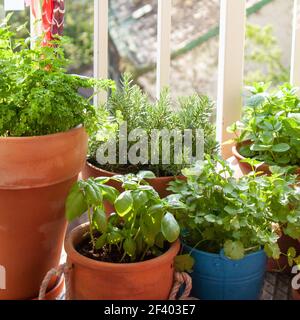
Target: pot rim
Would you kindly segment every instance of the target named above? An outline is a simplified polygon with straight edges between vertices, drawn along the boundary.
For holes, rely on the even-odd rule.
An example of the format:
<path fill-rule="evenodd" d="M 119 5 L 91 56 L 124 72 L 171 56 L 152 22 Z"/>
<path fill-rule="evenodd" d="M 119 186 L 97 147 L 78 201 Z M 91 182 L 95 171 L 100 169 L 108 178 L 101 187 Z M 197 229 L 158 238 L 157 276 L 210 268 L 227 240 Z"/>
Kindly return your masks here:
<path fill-rule="evenodd" d="M 15 142 L 26 141 L 39 140 L 51 138 L 55 138 L 62 135 L 67 134 L 72 134 L 80 130 L 84 129 L 84 127 L 81 123 L 80 125 L 66 131 L 54 133 L 46 135 L 34 136 L 26 136 L 16 137 L 12 136 L 6 137 L 1 137 L 0 135 L 0 142 L 3 141 Z"/>
<path fill-rule="evenodd" d="M 171 256 L 175 257 L 178 253 L 180 248 L 180 240 L 178 239 L 174 242 L 166 252 L 160 256 L 146 261 L 141 262 L 127 263 L 116 263 L 97 261 L 86 257 L 82 255 L 76 250 L 74 246 L 74 242 L 79 242 L 78 240 L 82 239 L 82 235 L 88 230 L 89 223 L 85 223 L 80 225 L 71 231 L 66 238 L 65 243 L 65 250 L 67 254 L 67 261 L 75 262 L 76 264 L 93 269 L 107 270 L 110 272 L 133 272 L 137 270 L 143 270 L 152 268 L 169 262 Z"/>
<path fill-rule="evenodd" d="M 197 249 L 198 248 L 193 248 L 190 246 L 184 243 L 183 244 L 184 248 L 185 247 L 191 252 L 195 251 L 207 256 L 212 257 L 221 257 L 226 260 L 235 262 L 238 261 L 243 260 L 244 258 L 254 256 L 259 254 L 264 253 L 264 249 L 257 250 L 257 251 L 246 254 L 243 259 L 238 260 L 234 260 L 229 258 L 225 256 L 223 248 L 220 252 L 221 253 L 212 253 Z"/>
<path fill-rule="evenodd" d="M 245 141 L 238 143 L 232 146 L 232 153 L 236 159 L 238 159 L 239 163 L 242 160 L 248 159 L 247 158 L 241 155 L 239 151 L 239 148 L 243 145 L 247 145 L 252 143 L 252 141 L 250 140 L 245 140 Z M 261 164 L 260 164 L 256 166 L 255 165 L 256 171 L 261 171 L 266 173 L 270 173 L 270 165 L 265 162 L 261 161 Z M 248 167 L 252 169 L 250 164 L 242 162 L 241 164 Z M 255 159 L 254 157 L 253 159 Z"/>
<path fill-rule="evenodd" d="M 96 166 L 91 163 L 90 162 L 88 158 L 87 157 L 86 164 L 86 165 L 97 171 L 102 172 L 103 172 L 108 175 L 112 177 L 116 175 L 122 175 L 121 173 L 117 173 L 105 170 Z M 173 176 L 157 177 L 156 177 L 152 179 L 144 179 L 149 182 L 150 181 L 158 180 L 163 181 L 175 180 L 177 178 L 182 178 L 185 176 L 181 175 L 177 175 Z"/>
<path fill-rule="evenodd" d="M 240 160 L 242 160 L 247 159 L 239 153 L 238 148 L 242 145 L 239 143 L 232 146 L 232 152 L 235 157 Z"/>
<path fill-rule="evenodd" d="M 239 151 L 239 148 L 243 145 L 251 144 L 253 142 L 250 140 L 245 140 L 245 141 L 238 143 L 234 144 L 232 147 L 232 153 L 236 159 L 237 159 L 240 161 L 246 159 L 246 157 L 242 156 Z M 270 173 L 270 165 L 267 163 L 262 161 L 260 165 L 256 166 L 256 167 L 258 171 L 260 170 L 267 173 Z M 300 174 L 300 167 L 297 167 L 296 172 L 298 174 Z M 242 164 L 248 166 L 251 168 L 250 164 L 246 163 L 244 163 Z"/>

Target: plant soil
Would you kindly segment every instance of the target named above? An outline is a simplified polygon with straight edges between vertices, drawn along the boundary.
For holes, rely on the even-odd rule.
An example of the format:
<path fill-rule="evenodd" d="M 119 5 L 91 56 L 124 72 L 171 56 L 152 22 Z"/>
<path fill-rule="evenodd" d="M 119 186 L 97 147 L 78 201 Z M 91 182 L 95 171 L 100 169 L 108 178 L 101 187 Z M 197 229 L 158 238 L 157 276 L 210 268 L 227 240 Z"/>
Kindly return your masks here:
<path fill-rule="evenodd" d="M 173 174 L 167 172 L 159 168 L 159 166 L 155 166 L 158 168 L 153 167 L 153 168 L 149 167 L 149 165 L 132 165 L 128 164 L 122 165 L 121 164 L 115 165 L 108 165 L 110 164 L 103 165 L 99 165 L 99 164 L 96 160 L 92 158 L 88 158 L 88 162 L 94 166 L 100 169 L 110 172 L 115 172 L 115 173 L 124 175 L 127 174 L 137 174 L 138 172 L 143 170 L 148 171 L 153 171 L 157 178 L 158 177 L 164 177 L 173 176 Z"/>
<path fill-rule="evenodd" d="M 110 245 L 111 248 L 109 248 L 109 244 L 98 250 L 93 250 L 91 241 L 89 237 L 85 237 L 76 247 L 76 251 L 82 255 L 88 258 L 98 261 L 112 263 L 132 263 L 131 258 L 127 255 L 122 259 L 124 253 L 122 248 L 120 251 L 117 245 Z M 140 262 L 149 260 L 153 259 L 157 257 L 157 255 L 155 255 L 149 250 L 142 261 L 133 261 L 136 262 Z M 169 248 L 169 246 L 165 246 L 165 247 L 162 251 L 162 253 L 166 252 Z"/>

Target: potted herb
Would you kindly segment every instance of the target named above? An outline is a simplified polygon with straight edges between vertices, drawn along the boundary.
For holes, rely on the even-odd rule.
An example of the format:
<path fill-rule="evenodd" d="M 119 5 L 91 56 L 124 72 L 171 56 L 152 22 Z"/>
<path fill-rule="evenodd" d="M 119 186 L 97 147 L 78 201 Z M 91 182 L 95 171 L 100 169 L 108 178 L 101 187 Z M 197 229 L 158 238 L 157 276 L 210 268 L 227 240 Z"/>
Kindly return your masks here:
<path fill-rule="evenodd" d="M 66 239 L 65 246 L 67 257 L 67 262 L 71 267 L 70 276 L 71 282 L 69 295 L 71 299 L 106 299 L 110 300 L 131 299 L 167 299 L 172 286 L 174 269 L 173 262 L 179 250 L 180 245 L 177 239 L 180 233 L 179 226 L 171 212 L 176 207 L 170 205 L 159 197 L 158 193 L 143 180 L 149 173 L 141 172 L 136 176 L 132 175 L 118 176 L 112 178 L 100 177 L 80 181 L 75 184 L 69 194 L 66 204 L 66 215 L 69 221 L 81 216 L 84 212 L 88 212 L 89 222 L 72 230 Z M 104 211 L 104 201 L 109 201 L 114 206 L 116 212 L 108 217 Z M 111 178 L 121 184 L 124 190 L 122 193 L 107 184 Z"/>
<path fill-rule="evenodd" d="M 183 137 L 184 130 L 190 129 L 192 132 L 192 144 L 190 149 L 194 155 L 196 154 L 197 140 L 197 131 L 202 130 L 204 142 L 203 151 L 208 154 L 215 154 L 218 148 L 215 137 L 215 128 L 212 122 L 212 114 L 215 107 L 208 97 L 196 94 L 192 96 L 180 98 L 177 105 L 172 103 L 171 99 L 167 90 L 162 93 L 160 99 L 153 103 L 147 95 L 143 93 L 138 86 L 132 84 L 132 80 L 129 74 L 125 74 L 122 83 L 122 87 L 114 92 L 109 99 L 108 104 L 102 108 L 107 112 L 106 117 L 102 110 L 99 117 L 100 130 L 94 133 L 90 138 L 89 156 L 86 167 L 83 172 L 84 178 L 100 176 L 112 176 L 116 173 L 119 174 L 136 173 L 142 170 L 148 170 L 154 172 L 156 177 L 148 181 L 159 193 L 163 197 L 168 194 L 166 189 L 169 182 L 174 179 L 174 176 L 181 175 L 181 169 L 189 165 L 186 160 L 182 152 L 181 162 L 175 159 L 174 146 L 174 138 L 170 138 L 170 146 L 166 148 L 163 145 L 162 139 L 158 139 L 159 148 L 157 160 L 155 165 L 150 157 L 153 153 L 153 146 L 151 138 L 154 130 L 161 132 L 164 130 L 171 132 L 176 129 Z M 145 161 L 142 160 L 136 163 L 128 162 L 127 157 L 136 141 L 132 141 L 128 135 L 137 129 L 146 131 L 146 138 L 142 141 L 142 145 L 148 144 L 146 152 L 148 156 Z M 110 162 L 102 163 L 99 159 L 97 151 L 109 141 L 114 141 L 117 147 L 117 158 Z M 121 164 L 119 153 L 119 148 L 122 143 L 120 133 L 124 124 L 126 124 L 127 133 L 124 138 L 127 142 L 125 149 L 125 163 Z M 170 156 L 169 161 L 163 161 L 163 157 L 170 151 Z"/>
<path fill-rule="evenodd" d="M 259 166 L 259 170 L 270 174 L 269 166 L 276 165 L 284 167 L 293 166 L 300 167 L 300 101 L 297 93 L 297 89 L 288 84 L 282 85 L 276 90 L 270 92 L 269 88 L 270 84 L 257 83 L 249 88 L 251 95 L 247 98 L 242 120 L 232 125 L 228 130 L 236 135 L 236 144 L 233 148 L 233 154 L 239 161 L 245 158 L 251 158 L 264 163 Z M 251 169 L 247 163 L 241 163 L 241 165 L 246 166 Z"/>
<path fill-rule="evenodd" d="M 185 247 L 185 251 L 192 255 L 195 261 L 194 269 L 192 274 L 193 282 L 193 295 L 201 299 L 258 299 L 262 287 L 266 266 L 267 256 L 278 259 L 281 253 L 277 242 L 279 235 L 274 227 L 279 225 L 286 234 L 295 238 L 300 237 L 300 213 L 299 192 L 291 186 L 297 181 L 295 177 L 285 175 L 284 171 L 277 167 L 271 168 L 273 175 L 269 176 L 258 174 L 254 172 L 237 180 L 233 177 L 233 173 L 226 162 L 217 158 L 207 157 L 204 162 L 199 162 L 192 168 L 186 169 L 182 171 L 187 180 L 172 182 L 170 189 L 176 194 L 169 197 L 179 200 L 186 205 L 186 209 L 176 214 L 176 218 L 180 225 L 182 232 L 182 237 Z M 255 165 L 249 160 L 249 164 Z"/>
<path fill-rule="evenodd" d="M 300 156 L 300 111 L 299 98 L 297 94 L 297 89 L 288 84 L 283 85 L 272 91 L 269 88 L 270 84 L 256 83 L 253 87 L 249 87 L 251 94 L 246 101 L 246 106 L 244 110 L 242 121 L 234 124 L 228 130 L 236 135 L 236 144 L 232 150 L 234 156 L 239 162 L 240 167 L 243 167 L 246 172 L 250 171 L 251 167 L 248 163 L 243 161 L 246 158 L 251 158 L 257 161 L 255 170 L 270 174 L 269 166 L 276 165 L 286 168 L 288 172 L 299 172 Z M 285 270 L 290 273 L 286 257 L 282 256 L 279 261 L 269 260 L 268 265 L 268 270 Z M 279 244 L 282 252 L 287 253 L 289 246 L 295 246 L 300 254 L 300 247 L 298 242 L 284 235 L 279 240 Z"/>
<path fill-rule="evenodd" d="M 29 48 L 29 39 L 18 39 L 5 20 L 0 26 L 0 189 L 0 261 L 6 271 L 6 289 L 0 291 L 0 299 L 34 299 L 38 294 L 41 281 L 48 270 L 58 265 L 66 226 L 64 215 L 64 203 L 70 188 L 76 180 L 85 162 L 88 139 L 85 127 L 92 128 L 95 120 L 95 110 L 88 100 L 77 93 L 79 88 L 109 87 L 110 82 L 84 79 L 66 73 L 67 60 L 65 59 L 61 45 L 62 39 L 53 41 L 53 46 Z"/>

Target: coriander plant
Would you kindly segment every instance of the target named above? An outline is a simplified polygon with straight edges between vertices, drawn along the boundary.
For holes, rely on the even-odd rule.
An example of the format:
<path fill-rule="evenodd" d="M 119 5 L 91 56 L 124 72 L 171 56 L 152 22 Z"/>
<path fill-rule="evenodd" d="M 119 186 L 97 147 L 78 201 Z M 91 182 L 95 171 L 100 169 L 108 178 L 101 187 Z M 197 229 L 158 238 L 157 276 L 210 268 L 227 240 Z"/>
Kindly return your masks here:
<path fill-rule="evenodd" d="M 92 254 L 92 258 L 97 259 L 105 252 L 110 258 L 112 262 L 136 262 L 143 261 L 162 254 L 168 249 L 168 244 L 176 241 L 180 232 L 179 226 L 172 213 L 177 208 L 178 204 L 172 206 L 166 201 L 161 199 L 156 191 L 143 180 L 146 178 L 154 178 L 151 172 L 142 171 L 136 175 L 117 176 L 110 178 L 122 183 L 122 187 L 125 191 L 121 194 L 115 189 L 105 184 L 110 180 L 109 178 L 91 178 L 86 181 L 79 181 L 75 184 L 70 192 L 66 202 L 66 215 L 68 220 L 72 220 L 80 216 L 87 211 L 89 219 L 89 234 L 88 236 L 89 244 Z M 108 201 L 114 205 L 115 213 L 107 217 L 104 210 L 104 201 Z"/>
<path fill-rule="evenodd" d="M 241 259 L 246 254 L 264 248 L 268 256 L 278 259 L 281 253 L 277 241 L 280 235 L 275 231 L 281 228 L 285 233 L 295 239 L 300 239 L 300 194 L 298 189 L 293 187 L 296 181 L 296 176 L 286 175 L 285 171 L 279 167 L 272 167 L 272 176 L 260 175 L 254 171 L 248 175 L 239 179 L 233 178 L 233 173 L 226 162 L 220 159 L 207 156 L 205 161 L 197 163 L 194 167 L 182 170 L 187 181 L 178 180 L 170 183 L 170 190 L 175 193 L 167 198 L 173 201 L 177 200 L 185 204 L 186 208 L 177 211 L 176 216 L 181 228 L 184 242 L 197 249 L 213 253 L 219 253 L 223 248 L 226 256 L 232 259 Z M 255 164 L 250 159 L 249 162 L 254 169 Z M 297 261 L 300 263 L 299 257 Z"/>

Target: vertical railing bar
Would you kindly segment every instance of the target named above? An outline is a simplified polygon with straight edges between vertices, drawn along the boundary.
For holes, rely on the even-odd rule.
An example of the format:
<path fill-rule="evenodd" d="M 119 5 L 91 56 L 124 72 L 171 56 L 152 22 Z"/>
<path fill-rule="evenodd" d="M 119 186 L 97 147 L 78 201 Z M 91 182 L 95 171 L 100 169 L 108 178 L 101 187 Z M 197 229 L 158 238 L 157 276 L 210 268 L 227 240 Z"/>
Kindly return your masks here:
<path fill-rule="evenodd" d="M 108 0 L 94 0 L 94 77 L 98 79 L 106 79 L 108 76 L 108 14 Z M 94 103 L 96 106 L 100 103 L 104 103 L 107 99 L 107 95 L 104 91 L 94 97 Z"/>
<path fill-rule="evenodd" d="M 160 94 L 164 87 L 169 86 L 170 82 L 171 55 L 171 18 L 172 0 L 158 0 L 158 19 L 157 52 L 157 78 L 156 95 L 159 99 Z"/>
<path fill-rule="evenodd" d="M 293 21 L 293 31 L 292 46 L 291 67 L 291 71 L 290 80 L 292 84 L 298 87 L 300 87 L 300 1 L 298 0 L 294 0 Z"/>
<path fill-rule="evenodd" d="M 36 42 L 37 38 L 41 36 L 42 34 L 42 21 L 41 23 L 42 17 L 42 13 L 41 9 L 40 0 L 33 0 L 31 1 L 30 10 L 30 29 L 31 43 L 31 47 L 33 48 Z M 35 16 L 34 14 L 35 11 Z"/>
<path fill-rule="evenodd" d="M 240 119 L 241 115 L 242 93 L 243 83 L 244 61 L 245 32 L 246 18 L 246 0 L 221 0 L 220 23 L 220 37 L 219 60 L 218 90 L 217 113 L 217 139 L 221 144 L 233 137 L 225 130 L 234 122 Z M 222 156 L 227 159 L 231 154 L 230 145 L 222 145 Z"/>

